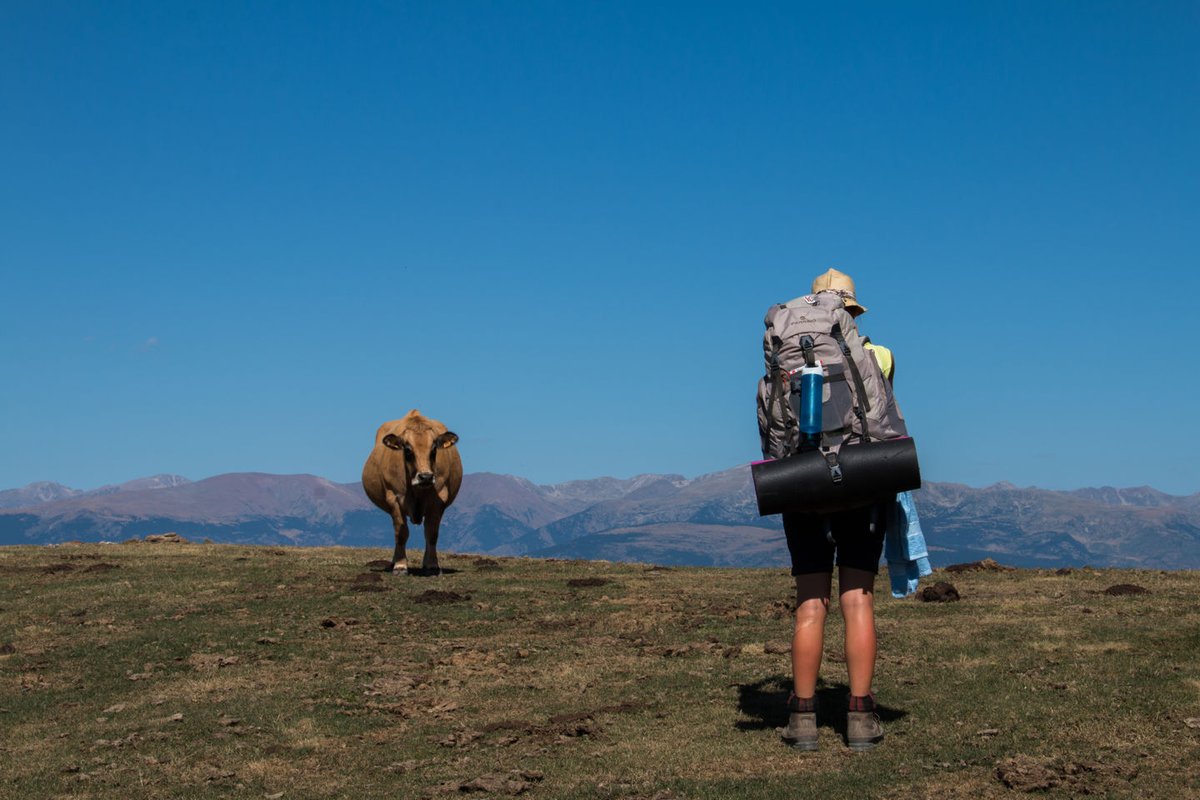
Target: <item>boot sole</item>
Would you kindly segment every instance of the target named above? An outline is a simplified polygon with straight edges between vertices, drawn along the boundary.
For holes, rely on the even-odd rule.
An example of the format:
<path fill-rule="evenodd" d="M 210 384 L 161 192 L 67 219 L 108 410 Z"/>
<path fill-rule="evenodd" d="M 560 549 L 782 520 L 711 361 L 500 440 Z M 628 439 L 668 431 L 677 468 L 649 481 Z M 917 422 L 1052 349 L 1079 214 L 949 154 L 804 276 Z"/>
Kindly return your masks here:
<path fill-rule="evenodd" d="M 861 752 L 871 750 L 882 744 L 882 739 L 877 741 L 857 742 L 848 743 L 849 750 L 850 749 L 857 752 Z"/>

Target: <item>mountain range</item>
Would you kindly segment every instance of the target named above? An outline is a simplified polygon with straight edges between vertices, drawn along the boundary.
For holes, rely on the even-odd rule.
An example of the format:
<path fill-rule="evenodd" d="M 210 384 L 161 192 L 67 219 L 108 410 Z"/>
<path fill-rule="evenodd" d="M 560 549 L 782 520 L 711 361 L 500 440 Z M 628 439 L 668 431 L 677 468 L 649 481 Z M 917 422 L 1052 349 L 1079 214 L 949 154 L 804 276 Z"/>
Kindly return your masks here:
<path fill-rule="evenodd" d="M 520 477 L 489 473 L 466 474 L 460 494 L 442 522 L 440 550 L 498 555 L 617 560 L 683 565 L 780 566 L 788 562 L 778 517 L 759 517 L 746 465 L 690 479 L 677 475 L 642 475 L 627 479 L 601 478 L 541 486 Z M 193 482 L 176 475 L 159 475 L 88 491 L 45 482 L 0 492 L 0 545 L 129 539 L 167 532 L 225 543 L 391 547 L 392 532 L 388 517 L 369 503 L 358 483 L 339 484 L 317 476 L 231 473 Z M 952 483 L 928 483 L 915 495 L 932 560 L 936 566 L 988 557 L 1020 567 L 1098 566 L 1200 570 L 1200 493 L 1175 497 L 1150 488 L 1117 489 L 1108 487 L 1059 492 L 1003 483 L 980 489 Z M 410 547 L 421 547 L 420 528 L 415 528 Z"/>

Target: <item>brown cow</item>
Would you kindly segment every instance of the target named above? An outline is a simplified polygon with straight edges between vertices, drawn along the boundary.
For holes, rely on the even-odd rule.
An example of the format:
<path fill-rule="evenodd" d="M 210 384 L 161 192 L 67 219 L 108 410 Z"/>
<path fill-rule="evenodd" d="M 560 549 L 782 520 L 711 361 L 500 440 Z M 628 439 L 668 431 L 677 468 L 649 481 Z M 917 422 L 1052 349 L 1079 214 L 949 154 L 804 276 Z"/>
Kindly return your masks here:
<path fill-rule="evenodd" d="M 384 423 L 375 434 L 375 445 L 364 466 L 362 480 L 365 493 L 373 503 L 392 517 L 395 534 L 395 546 L 392 567 L 394 573 L 408 573 L 405 549 L 409 534 L 408 521 L 424 525 L 425 551 L 421 570 L 427 574 L 440 574 L 436 550 L 439 527 L 444 511 L 454 500 L 460 488 L 463 473 L 460 456 L 455 445 L 459 437 L 440 422 L 423 416 L 414 408 L 402 419 Z"/>

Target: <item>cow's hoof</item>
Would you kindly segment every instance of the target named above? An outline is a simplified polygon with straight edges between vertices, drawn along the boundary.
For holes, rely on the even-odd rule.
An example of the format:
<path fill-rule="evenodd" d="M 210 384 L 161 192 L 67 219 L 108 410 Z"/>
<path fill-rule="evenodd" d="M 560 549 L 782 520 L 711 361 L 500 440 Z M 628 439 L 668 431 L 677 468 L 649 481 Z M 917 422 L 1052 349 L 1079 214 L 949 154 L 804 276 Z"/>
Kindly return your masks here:
<path fill-rule="evenodd" d="M 424 576 L 439 577 L 443 574 L 439 566 L 434 565 L 432 566 L 423 566 L 421 571 Z"/>
<path fill-rule="evenodd" d="M 404 576 L 409 574 L 409 569 L 408 571 L 407 565 L 401 564 L 395 564 L 392 568 L 392 574 L 396 576 Z"/>

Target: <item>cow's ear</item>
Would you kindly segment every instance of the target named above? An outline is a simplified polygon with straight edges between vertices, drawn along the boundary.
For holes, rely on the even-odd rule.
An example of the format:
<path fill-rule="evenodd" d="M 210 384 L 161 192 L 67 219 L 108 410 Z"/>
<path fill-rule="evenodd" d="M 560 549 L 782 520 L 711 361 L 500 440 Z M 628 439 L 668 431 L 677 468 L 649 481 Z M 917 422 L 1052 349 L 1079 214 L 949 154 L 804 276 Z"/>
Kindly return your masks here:
<path fill-rule="evenodd" d="M 447 449 L 457 443 L 459 436 L 451 431 L 447 431 L 439 436 L 438 439 L 439 446 L 443 449 Z"/>
<path fill-rule="evenodd" d="M 394 434 L 387 434 L 381 441 L 382 444 L 387 447 L 394 450 L 400 450 L 403 446 L 399 438 Z"/>

